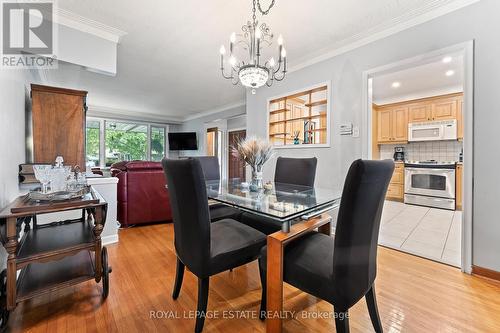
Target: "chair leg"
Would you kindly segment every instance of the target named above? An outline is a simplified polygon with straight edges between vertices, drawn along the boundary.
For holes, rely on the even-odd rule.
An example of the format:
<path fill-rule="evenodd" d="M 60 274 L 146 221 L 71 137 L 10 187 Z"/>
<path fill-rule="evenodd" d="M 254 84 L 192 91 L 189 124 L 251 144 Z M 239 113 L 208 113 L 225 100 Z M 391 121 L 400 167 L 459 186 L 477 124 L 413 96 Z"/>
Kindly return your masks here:
<path fill-rule="evenodd" d="M 375 292 L 373 284 L 372 286 L 365 296 L 366 301 L 369 313 L 375 332 L 380 333 L 384 332 L 383 331 L 383 330 L 378 310 Z"/>
<path fill-rule="evenodd" d="M 336 331 L 338 333 L 349 333 L 350 330 L 349 325 L 349 316 L 348 311 L 343 312 L 345 311 L 339 312 L 334 310 L 335 321 Z"/>
<path fill-rule="evenodd" d="M 172 296 L 175 301 L 178 298 L 181 288 L 183 280 L 185 265 L 181 262 L 179 258 L 177 258 L 176 273 L 175 281 Z"/>
<path fill-rule="evenodd" d="M 198 278 L 198 304 L 197 308 L 196 321 L 195 332 L 198 333 L 202 332 L 204 324 L 206 313 L 208 300 L 209 286 L 209 278 Z"/>
<path fill-rule="evenodd" d="M 267 306 L 266 304 L 267 294 L 266 271 L 262 269 L 260 263 L 260 258 L 259 260 L 259 272 L 260 276 L 262 293 L 259 314 L 259 319 L 261 320 L 265 320 L 266 316 Z"/>

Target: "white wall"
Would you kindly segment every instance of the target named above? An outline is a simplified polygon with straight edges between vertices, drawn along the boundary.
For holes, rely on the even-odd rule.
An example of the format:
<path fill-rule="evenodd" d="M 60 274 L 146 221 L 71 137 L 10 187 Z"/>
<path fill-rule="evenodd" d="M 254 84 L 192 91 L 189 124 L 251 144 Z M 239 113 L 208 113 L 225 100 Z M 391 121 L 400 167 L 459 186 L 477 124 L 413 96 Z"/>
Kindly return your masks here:
<path fill-rule="evenodd" d="M 246 110 L 244 105 L 233 108 L 212 114 L 193 119 L 183 123 L 179 130 L 186 132 L 193 131 L 197 133 L 198 143 L 198 150 L 194 151 L 184 151 L 180 152 L 180 156 L 200 156 L 205 155 L 206 149 L 206 124 L 213 122 L 218 120 L 231 118 L 240 115 L 245 114 Z"/>
<path fill-rule="evenodd" d="M 19 193 L 18 182 L 18 165 L 25 162 L 25 106 L 27 91 L 26 85 L 27 71 L 23 70 L 0 70 L 0 99 L 1 103 L 0 112 L 0 132 L 1 136 L 0 153 L 0 207 L 4 207 Z"/>
<path fill-rule="evenodd" d="M 266 136 L 266 102 L 267 98 L 329 80 L 332 84 L 332 119 L 333 131 L 331 148 L 295 150 L 278 150 L 279 156 L 315 156 L 319 158 L 316 185 L 329 187 L 342 185 L 348 167 L 353 160 L 361 156 L 363 132 L 361 138 L 343 137 L 338 136 L 338 125 L 342 122 L 352 121 L 356 125 L 361 125 L 362 113 L 362 72 L 380 66 L 470 40 L 475 40 L 474 111 L 475 115 L 474 138 L 474 180 L 473 239 L 473 264 L 500 272 L 500 224 L 496 215 L 500 194 L 500 174 L 496 170 L 500 162 L 500 155 L 497 147 L 500 119 L 497 96 L 500 85 L 500 43 L 498 35 L 500 24 L 498 17 L 500 10 L 500 0 L 483 0 L 473 5 L 330 59 L 292 73 L 282 82 L 270 88 L 259 89 L 256 95 L 247 94 L 247 133 L 262 136 Z M 265 169 L 265 178 L 271 178 L 275 165 L 271 163 Z"/>
<path fill-rule="evenodd" d="M 1 103 L 0 112 L 0 203 L 0 209 L 4 207 L 19 194 L 18 179 L 18 165 L 25 162 L 25 104 L 27 91 L 26 84 L 29 73 L 24 70 L 0 70 L 0 99 Z M 3 247 L 0 247 L 0 269 L 4 268 L 6 264 L 6 253 Z"/>

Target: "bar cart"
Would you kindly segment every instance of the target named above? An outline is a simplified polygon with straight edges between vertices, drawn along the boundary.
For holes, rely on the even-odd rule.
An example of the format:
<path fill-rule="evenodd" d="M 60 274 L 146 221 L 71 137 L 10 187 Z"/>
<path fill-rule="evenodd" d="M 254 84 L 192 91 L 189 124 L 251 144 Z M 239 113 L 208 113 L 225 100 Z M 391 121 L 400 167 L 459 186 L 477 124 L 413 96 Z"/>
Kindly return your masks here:
<path fill-rule="evenodd" d="M 40 202 L 30 199 L 28 195 L 21 196 L 16 199 L 0 213 L 0 241 L 8 253 L 7 262 L 7 268 L 0 273 L 0 327 L 6 327 L 10 311 L 15 309 L 18 303 L 53 291 L 93 279 L 98 283 L 102 280 L 102 297 L 107 298 L 109 291 L 109 275 L 111 268 L 108 263 L 107 251 L 106 247 L 102 247 L 100 236 L 105 224 L 107 208 L 107 203 L 99 193 L 90 187 L 88 192 L 82 197 L 76 199 L 61 201 Z M 70 210 L 81 210 L 82 214 L 80 218 L 55 222 L 47 224 L 37 224 L 37 215 L 65 211 Z M 21 274 L 16 276 L 19 269 Z"/>

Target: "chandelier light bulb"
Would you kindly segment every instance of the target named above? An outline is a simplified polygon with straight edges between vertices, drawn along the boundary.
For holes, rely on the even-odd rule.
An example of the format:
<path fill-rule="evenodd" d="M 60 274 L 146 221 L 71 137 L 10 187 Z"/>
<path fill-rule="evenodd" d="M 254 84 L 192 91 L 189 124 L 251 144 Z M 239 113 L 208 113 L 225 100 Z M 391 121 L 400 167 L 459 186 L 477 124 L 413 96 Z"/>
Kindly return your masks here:
<path fill-rule="evenodd" d="M 286 58 L 286 50 L 284 47 L 281 52 L 281 56 L 282 58 Z"/>
<path fill-rule="evenodd" d="M 231 56 L 229 61 L 231 65 L 231 66 L 235 66 L 237 61 L 235 57 L 233 56 Z"/>
<path fill-rule="evenodd" d="M 236 35 L 234 31 L 233 33 L 231 33 L 230 37 L 230 41 L 231 43 L 235 43 L 236 39 Z"/>
<path fill-rule="evenodd" d="M 283 38 L 281 34 L 280 34 L 277 41 L 278 45 L 281 45 L 279 46 L 283 45 Z"/>
<path fill-rule="evenodd" d="M 223 44 L 222 46 L 221 46 L 219 51 L 221 55 L 224 55 L 226 52 L 226 50 Z"/>
<path fill-rule="evenodd" d="M 261 39 L 262 35 L 260 28 L 259 30 L 258 28 L 255 32 L 255 36 L 257 39 Z"/>

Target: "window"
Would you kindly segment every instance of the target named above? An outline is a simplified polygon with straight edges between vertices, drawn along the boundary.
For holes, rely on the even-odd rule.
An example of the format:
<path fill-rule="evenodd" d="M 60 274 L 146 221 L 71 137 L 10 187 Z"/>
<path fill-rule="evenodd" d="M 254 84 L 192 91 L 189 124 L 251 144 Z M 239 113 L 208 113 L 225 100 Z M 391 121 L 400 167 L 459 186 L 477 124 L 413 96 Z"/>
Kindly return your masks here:
<path fill-rule="evenodd" d="M 166 156 L 166 141 L 168 125 L 151 124 L 140 122 L 114 120 L 91 117 L 87 117 L 86 122 L 86 143 L 87 165 L 90 166 L 108 167 L 117 162 L 135 160 L 160 161 Z"/>
<path fill-rule="evenodd" d="M 311 89 L 273 99 L 269 101 L 269 140 L 277 147 L 288 147 L 325 146 L 329 146 L 329 92 L 328 85 L 325 84 Z"/>
<path fill-rule="evenodd" d="M 87 161 L 87 165 L 91 167 L 99 166 L 100 164 L 100 121 L 86 121 L 86 147 Z"/>
<path fill-rule="evenodd" d="M 165 132 L 165 128 L 163 127 L 153 127 L 152 125 L 151 130 L 151 139 L 150 143 L 151 151 L 151 160 L 154 161 L 160 161 L 164 158 L 165 154 L 165 141 L 166 137 Z"/>
<path fill-rule="evenodd" d="M 147 125 L 141 125 L 132 123 L 114 122 L 106 121 L 105 142 L 105 162 L 107 167 L 115 163 L 120 161 L 143 160 L 147 160 L 147 151 L 148 129 Z"/>

